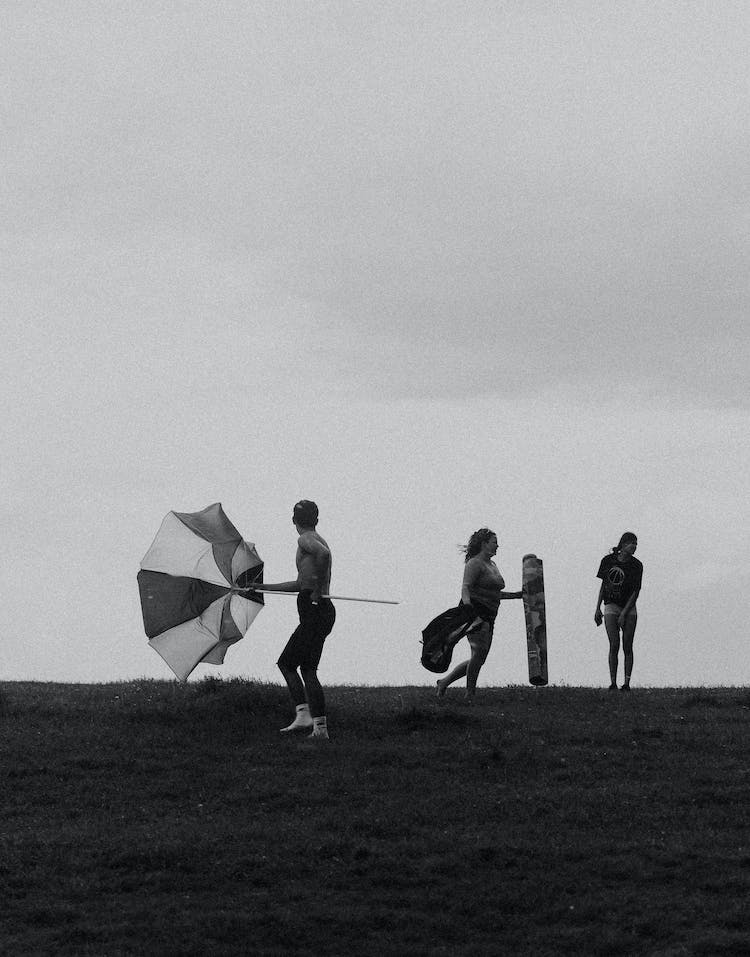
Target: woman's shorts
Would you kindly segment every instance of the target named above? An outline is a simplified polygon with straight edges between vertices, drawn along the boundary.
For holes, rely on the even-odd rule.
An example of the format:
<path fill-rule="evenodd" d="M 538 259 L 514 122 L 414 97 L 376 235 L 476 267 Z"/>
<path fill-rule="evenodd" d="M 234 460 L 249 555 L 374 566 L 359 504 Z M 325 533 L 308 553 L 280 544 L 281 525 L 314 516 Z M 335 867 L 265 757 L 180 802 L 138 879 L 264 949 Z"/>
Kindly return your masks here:
<path fill-rule="evenodd" d="M 608 603 L 604 605 L 603 614 L 605 615 L 613 615 L 619 617 L 623 610 L 622 606 L 612 603 Z M 627 617 L 630 618 L 637 617 L 637 610 L 634 605 L 629 611 Z"/>

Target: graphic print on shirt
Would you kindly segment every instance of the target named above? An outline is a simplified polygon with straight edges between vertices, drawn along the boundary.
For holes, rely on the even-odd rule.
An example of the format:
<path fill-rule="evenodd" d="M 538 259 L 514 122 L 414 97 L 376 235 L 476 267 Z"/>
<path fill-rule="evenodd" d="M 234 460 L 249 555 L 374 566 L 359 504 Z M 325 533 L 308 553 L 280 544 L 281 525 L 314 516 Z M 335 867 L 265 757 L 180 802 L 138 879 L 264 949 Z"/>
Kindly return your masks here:
<path fill-rule="evenodd" d="M 643 567 L 639 560 L 633 557 L 625 563 L 618 562 L 615 555 L 609 554 L 601 560 L 597 576 L 603 582 L 603 592 L 602 596 L 605 602 L 609 602 L 624 606 L 631 596 L 639 591 L 642 583 Z"/>
<path fill-rule="evenodd" d="M 608 571 L 606 575 L 607 591 L 610 600 L 617 603 L 621 596 L 622 589 L 626 578 L 625 572 L 621 567 L 614 565 Z"/>

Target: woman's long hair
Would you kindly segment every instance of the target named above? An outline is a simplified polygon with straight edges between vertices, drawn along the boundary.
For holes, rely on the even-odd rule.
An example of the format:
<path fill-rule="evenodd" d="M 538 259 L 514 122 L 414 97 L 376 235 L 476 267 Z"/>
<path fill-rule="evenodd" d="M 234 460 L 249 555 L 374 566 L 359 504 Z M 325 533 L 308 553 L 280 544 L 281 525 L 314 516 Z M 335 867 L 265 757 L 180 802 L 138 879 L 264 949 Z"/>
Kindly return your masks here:
<path fill-rule="evenodd" d="M 480 552 L 483 545 L 489 538 L 497 534 L 488 528 L 480 528 L 471 535 L 467 544 L 461 547 L 465 554 L 465 563 Z"/>
<path fill-rule="evenodd" d="M 637 543 L 637 537 L 635 533 L 631 532 L 625 532 L 621 537 L 618 544 L 612 548 L 612 553 L 617 553 L 623 545 L 633 542 Z"/>

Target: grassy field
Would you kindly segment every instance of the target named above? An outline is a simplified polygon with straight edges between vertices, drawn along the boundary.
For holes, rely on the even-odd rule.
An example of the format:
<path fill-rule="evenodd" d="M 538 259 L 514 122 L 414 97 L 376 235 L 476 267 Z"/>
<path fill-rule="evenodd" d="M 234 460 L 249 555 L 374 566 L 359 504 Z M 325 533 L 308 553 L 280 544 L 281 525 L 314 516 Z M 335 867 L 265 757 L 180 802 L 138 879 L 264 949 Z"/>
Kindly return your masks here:
<path fill-rule="evenodd" d="M 348 955 L 710 955 L 750 953 L 750 692 L 742 689 L 635 689 L 629 693 L 567 688 L 484 688 L 470 708 L 457 691 L 439 702 L 429 688 L 328 688 L 331 742 L 323 745 L 280 737 L 278 730 L 290 717 L 284 689 L 252 682 L 209 680 L 186 685 L 145 681 L 101 685 L 0 683 L 2 823 L 0 833 L 0 949 L 7 955 Z"/>

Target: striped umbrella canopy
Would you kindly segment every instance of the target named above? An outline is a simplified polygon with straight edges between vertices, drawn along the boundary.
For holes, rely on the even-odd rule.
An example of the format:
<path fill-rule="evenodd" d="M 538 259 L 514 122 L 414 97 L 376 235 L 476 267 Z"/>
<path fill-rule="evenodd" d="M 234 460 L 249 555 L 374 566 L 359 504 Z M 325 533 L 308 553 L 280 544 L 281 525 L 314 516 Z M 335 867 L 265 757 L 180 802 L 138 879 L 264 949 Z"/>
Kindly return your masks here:
<path fill-rule="evenodd" d="M 263 606 L 262 595 L 255 592 L 241 595 L 237 591 L 263 581 L 263 564 L 253 544 L 246 542 L 225 514 L 220 503 L 215 503 L 198 512 L 188 513 L 171 511 L 166 515 L 151 546 L 142 560 L 138 580 L 145 631 L 151 647 L 155 649 L 181 681 L 185 681 L 198 663 L 222 664 L 229 646 L 242 638 Z"/>

